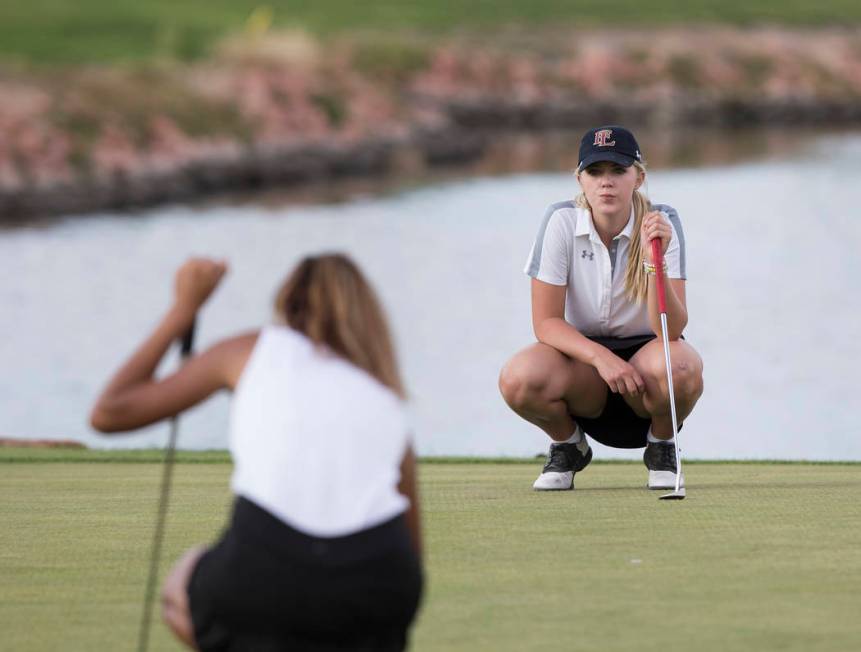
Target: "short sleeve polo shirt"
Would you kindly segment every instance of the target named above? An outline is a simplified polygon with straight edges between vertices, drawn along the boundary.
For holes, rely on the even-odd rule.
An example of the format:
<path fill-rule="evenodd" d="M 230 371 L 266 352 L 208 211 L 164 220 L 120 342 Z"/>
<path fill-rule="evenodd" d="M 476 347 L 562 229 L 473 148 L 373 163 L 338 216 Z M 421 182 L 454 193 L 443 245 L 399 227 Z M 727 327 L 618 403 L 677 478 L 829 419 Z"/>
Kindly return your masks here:
<path fill-rule="evenodd" d="M 634 223 L 633 211 L 625 227 L 613 240 L 609 248 L 604 245 L 594 226 L 590 212 L 584 208 L 577 207 L 572 200 L 551 205 L 544 217 L 524 270 L 531 277 L 550 284 L 567 287 L 565 311 L 565 319 L 584 335 L 595 337 L 628 337 L 651 334 L 646 303 L 638 304 L 626 298 L 624 280 Z M 668 220 L 672 228 L 671 242 L 665 255 L 669 278 L 686 279 L 684 235 L 677 211 L 670 206 L 655 203 L 652 208 L 661 212 Z"/>

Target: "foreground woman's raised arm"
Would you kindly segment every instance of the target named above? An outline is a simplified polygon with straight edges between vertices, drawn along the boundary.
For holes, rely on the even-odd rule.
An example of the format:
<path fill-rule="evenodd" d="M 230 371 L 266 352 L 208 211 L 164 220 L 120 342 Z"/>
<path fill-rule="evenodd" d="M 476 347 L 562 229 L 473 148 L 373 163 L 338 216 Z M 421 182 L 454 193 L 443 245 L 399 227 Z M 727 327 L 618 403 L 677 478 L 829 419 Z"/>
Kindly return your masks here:
<path fill-rule="evenodd" d="M 155 380 L 154 375 L 159 363 L 173 342 L 183 336 L 193 324 L 196 313 L 214 291 L 226 271 L 225 263 L 202 259 L 190 259 L 177 271 L 174 303 L 154 330 L 114 375 L 95 403 L 90 416 L 91 425 L 97 430 L 107 433 L 120 432 L 136 429 L 175 415 L 203 400 L 219 389 L 233 387 L 256 338 L 256 334 L 248 334 L 222 341 L 203 353 L 190 359 L 181 369 L 161 380 Z"/>

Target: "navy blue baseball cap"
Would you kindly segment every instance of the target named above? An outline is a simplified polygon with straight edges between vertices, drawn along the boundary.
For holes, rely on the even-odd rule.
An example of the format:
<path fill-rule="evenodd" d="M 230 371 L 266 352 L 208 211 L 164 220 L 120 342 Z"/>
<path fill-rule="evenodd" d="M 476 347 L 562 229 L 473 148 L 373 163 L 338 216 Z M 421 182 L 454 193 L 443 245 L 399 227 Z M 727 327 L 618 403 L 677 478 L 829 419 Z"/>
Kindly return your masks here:
<path fill-rule="evenodd" d="M 602 161 L 610 161 L 629 168 L 635 161 L 642 162 L 642 157 L 636 140 L 631 132 L 623 127 L 610 125 L 591 129 L 585 133 L 581 140 L 579 152 L 578 172 L 594 163 Z"/>

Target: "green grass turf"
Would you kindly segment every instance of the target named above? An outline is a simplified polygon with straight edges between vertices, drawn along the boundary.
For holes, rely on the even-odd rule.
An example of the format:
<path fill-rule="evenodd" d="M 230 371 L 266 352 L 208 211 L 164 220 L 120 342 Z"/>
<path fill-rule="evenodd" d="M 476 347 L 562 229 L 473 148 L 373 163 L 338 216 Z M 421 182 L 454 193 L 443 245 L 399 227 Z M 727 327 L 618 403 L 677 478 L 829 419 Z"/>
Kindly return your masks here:
<path fill-rule="evenodd" d="M 843 25 L 861 22 L 861 4 L 854 0 L 762 0 L 751 2 L 740 0 L 653 0 L 532 0 L 526 3 L 521 0 L 440 0 L 417 2 L 330 0 L 275 0 L 265 3 L 252 0 L 33 0 L 26 2 L 0 2 L 0 56 L 17 56 L 24 60 L 47 63 L 86 62 L 109 62 L 158 56 L 195 57 L 205 53 L 213 41 L 228 33 L 242 29 L 249 14 L 258 6 L 272 7 L 275 27 L 298 27 L 322 34 L 358 29 L 385 32 L 404 30 L 444 34 L 457 29 L 480 30 L 513 24 L 522 26 L 665 25 L 684 23 L 721 23 L 739 25 L 778 23 L 793 25 Z"/>
<path fill-rule="evenodd" d="M 413 650 L 698 650 L 849 650 L 861 648 L 861 630 L 857 623 L 861 577 L 861 468 L 857 465 L 687 464 L 688 499 L 669 503 L 642 488 L 645 472 L 639 464 L 595 464 L 577 477 L 577 491 L 543 495 L 529 490 L 540 464 L 456 464 L 439 462 L 420 465 L 429 584 L 414 636 Z M 0 462 L 0 617 L 4 629 L 0 650 L 133 650 L 145 578 L 161 466 L 103 461 L 10 463 L 8 454 Z M 189 545 L 215 537 L 227 514 L 229 463 L 178 464 L 168 523 L 163 569 Z M 151 650 L 179 650 L 160 625 L 154 631 Z"/>

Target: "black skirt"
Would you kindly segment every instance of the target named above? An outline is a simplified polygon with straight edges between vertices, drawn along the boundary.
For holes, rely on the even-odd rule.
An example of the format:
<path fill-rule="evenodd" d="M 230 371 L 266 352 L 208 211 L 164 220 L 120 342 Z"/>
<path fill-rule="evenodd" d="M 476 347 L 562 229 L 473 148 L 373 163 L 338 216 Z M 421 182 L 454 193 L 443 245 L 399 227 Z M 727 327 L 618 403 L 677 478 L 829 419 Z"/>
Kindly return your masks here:
<path fill-rule="evenodd" d="M 423 581 L 420 563 L 412 547 L 403 515 L 370 529 L 346 536 L 331 538 L 312 537 L 294 529 L 247 499 L 240 497 L 235 502 L 232 523 L 219 542 L 200 558 L 191 576 L 188 591 L 196 641 L 201 651 L 345 650 L 394 651 L 406 648 L 408 629 L 417 612 Z"/>
<path fill-rule="evenodd" d="M 648 430 L 651 424 L 651 419 L 645 419 L 638 416 L 625 401 L 622 395 L 608 391 L 607 400 L 601 415 L 593 419 L 577 416 L 573 417 L 585 433 L 602 444 L 616 448 L 640 448 L 646 446 Z M 646 344 L 656 338 L 653 334 L 626 338 L 607 338 L 591 337 L 591 339 L 612 350 L 614 354 L 627 361 Z"/>

